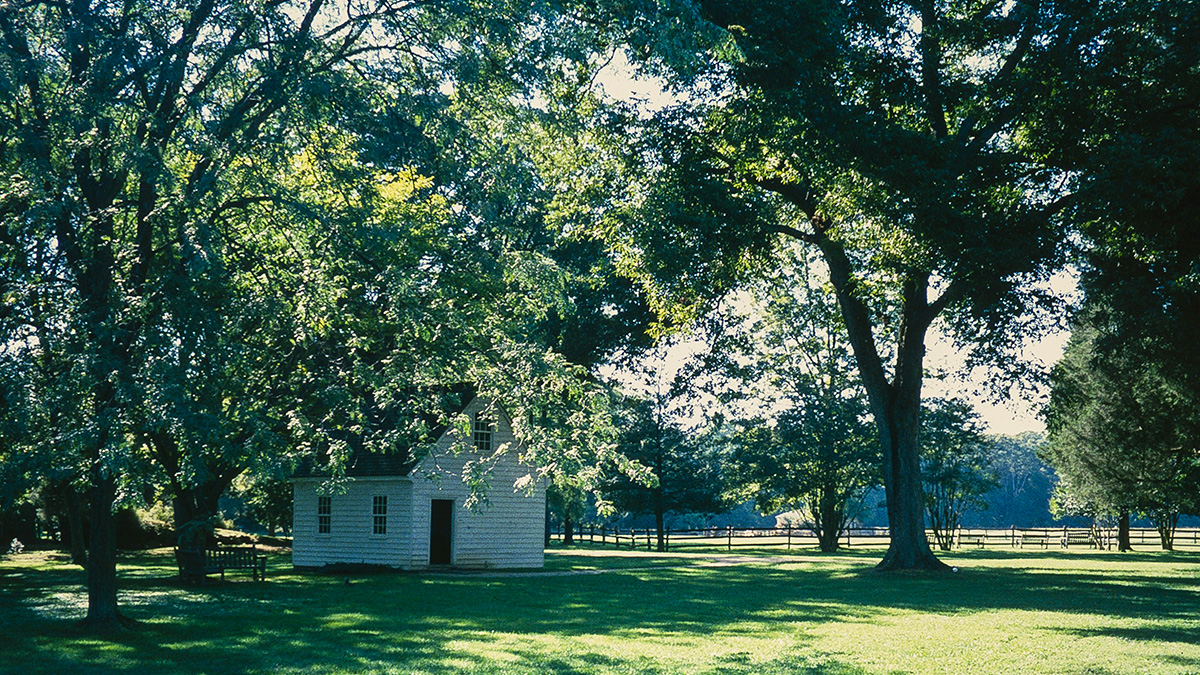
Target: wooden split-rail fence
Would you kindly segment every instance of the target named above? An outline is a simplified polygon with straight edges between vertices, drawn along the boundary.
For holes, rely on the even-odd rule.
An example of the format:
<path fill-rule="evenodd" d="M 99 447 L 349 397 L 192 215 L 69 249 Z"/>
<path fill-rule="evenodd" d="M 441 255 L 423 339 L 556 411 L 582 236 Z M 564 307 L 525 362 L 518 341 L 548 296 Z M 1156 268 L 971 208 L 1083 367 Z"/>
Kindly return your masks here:
<path fill-rule="evenodd" d="M 1048 549 L 1086 547 L 1114 550 L 1117 542 L 1116 530 L 1104 528 L 961 528 L 954 531 L 953 546 L 957 548 L 1039 548 Z M 664 550 L 671 551 L 695 549 L 774 548 L 811 548 L 817 545 L 817 539 L 809 528 L 784 526 L 769 528 L 739 527 L 720 527 L 664 530 Z M 574 542 L 630 549 L 657 550 L 657 531 L 653 528 L 622 528 L 603 525 L 580 526 L 572 532 Z M 888 528 L 849 528 L 839 538 L 839 547 L 886 547 L 890 541 Z M 1200 528 L 1178 528 L 1173 541 L 1175 549 L 1200 549 Z M 1134 546 L 1161 547 L 1158 530 L 1151 528 L 1131 528 L 1131 541 Z M 551 534 L 551 540 L 561 545 L 566 537 L 562 530 L 554 530 Z M 933 531 L 929 530 L 927 534 L 930 543 L 934 543 Z"/>

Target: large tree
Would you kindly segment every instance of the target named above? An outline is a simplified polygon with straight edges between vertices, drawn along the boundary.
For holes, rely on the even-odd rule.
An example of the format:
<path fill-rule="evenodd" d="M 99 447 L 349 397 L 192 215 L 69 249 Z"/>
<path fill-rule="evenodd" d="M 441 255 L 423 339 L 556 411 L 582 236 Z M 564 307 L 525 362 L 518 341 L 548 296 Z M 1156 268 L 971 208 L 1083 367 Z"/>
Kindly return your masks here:
<path fill-rule="evenodd" d="M 1200 285 L 1195 271 L 1200 263 L 1200 174 L 1194 168 L 1200 160 L 1200 84 L 1194 66 L 1200 56 L 1200 17 L 1188 2 L 1131 2 L 1120 7 L 1121 20 L 1095 52 L 1094 61 L 1108 74 L 1086 92 L 1077 92 L 1049 107 L 1052 124 L 1075 142 L 1063 144 L 1056 133 L 1040 140 L 1063 156 L 1063 163 L 1088 168 L 1081 173 L 1080 216 L 1085 250 L 1079 283 L 1085 298 L 1078 313 L 1079 334 L 1057 368 L 1050 410 L 1052 430 L 1051 456 L 1071 478 L 1066 484 L 1077 502 L 1120 517 L 1120 547 L 1128 548 L 1129 510 L 1153 502 L 1167 542 L 1173 507 L 1165 508 L 1163 502 L 1180 503 L 1179 496 L 1154 498 L 1132 478 L 1145 468 L 1146 484 L 1161 481 L 1170 464 L 1195 462 L 1200 454 L 1200 366 L 1195 345 L 1200 338 Z M 1069 101 L 1084 96 L 1094 103 L 1083 108 Z M 1097 482 L 1094 477 L 1107 474 L 1111 478 Z"/>
<path fill-rule="evenodd" d="M 785 509 L 806 509 L 822 551 L 837 551 L 839 539 L 867 490 L 880 484 L 879 451 L 864 391 L 859 383 L 846 331 L 831 286 L 824 280 L 823 265 L 815 254 L 793 245 L 781 258 L 779 267 L 749 286 L 748 293 L 705 322 L 711 349 L 703 360 L 706 370 L 724 375 L 716 379 L 719 397 L 735 407 L 758 406 L 758 419 L 744 420 L 734 442 L 731 476 L 764 512 Z"/>
<path fill-rule="evenodd" d="M 622 401 L 619 443 L 618 449 L 625 458 L 638 462 L 651 472 L 653 479 L 649 482 L 621 473 L 613 473 L 601 491 L 616 510 L 636 515 L 649 514 L 654 515 L 658 550 L 666 551 L 666 516 L 671 513 L 716 513 L 722 509 L 721 461 L 714 447 L 708 446 L 700 431 L 685 429 L 668 388 L 649 391 L 646 397 L 627 397 Z"/>
<path fill-rule="evenodd" d="M 1062 477 L 1064 496 L 1101 514 L 1121 517 L 1119 548 L 1129 550 L 1128 519 L 1130 511 L 1149 514 L 1160 531 L 1163 549 L 1170 549 L 1179 512 L 1200 513 L 1200 453 L 1197 449 L 1196 420 L 1200 412 L 1191 396 L 1179 394 L 1176 381 L 1162 372 L 1172 370 L 1138 355 L 1097 349 L 1103 339 L 1094 326 L 1077 324 L 1062 360 L 1054 368 L 1047 418 L 1050 440 L 1045 453 Z"/>
<path fill-rule="evenodd" d="M 865 420 L 865 402 L 855 398 L 843 398 L 815 387 L 795 400 L 796 407 L 779 413 L 773 421 L 755 420 L 743 422 L 742 429 L 735 437 L 730 473 L 764 513 L 794 509 L 806 511 L 820 549 L 825 552 L 837 552 L 840 538 L 870 488 L 878 485 L 878 453 L 873 433 Z"/>
<path fill-rule="evenodd" d="M 223 245 L 255 255 L 254 237 L 229 227 L 229 216 L 280 197 L 271 185 L 244 184 L 259 161 L 274 166 L 289 129 L 308 129 L 300 101 L 337 89 L 356 63 L 368 63 L 363 36 L 384 17 L 350 7 L 346 18 L 320 0 L 309 3 L 28 3 L 0 8 L 3 83 L 8 95 L 1 135 L 5 148 L 5 239 L 28 283 L 14 305 L 25 311 L 28 353 L 77 335 L 78 398 L 85 413 L 67 422 L 77 440 L 90 504 L 87 624 L 103 628 L 124 621 L 117 607 L 113 504 L 128 463 L 135 461 L 127 446 L 130 435 L 146 430 L 139 404 L 139 373 L 154 351 L 159 323 L 200 308 L 170 303 L 181 298 L 173 284 L 177 270 L 193 280 L 223 262 Z"/>
<path fill-rule="evenodd" d="M 880 440 L 891 543 L 879 569 L 944 569 L 926 542 L 920 475 L 920 410 L 926 338 L 938 319 L 980 360 L 1014 347 L 1039 321 L 1034 309 L 1045 305 L 1044 282 L 1064 257 L 1061 215 L 1071 202 L 1072 177 L 1035 144 L 1045 102 L 1064 90 L 1083 89 L 1092 70 L 1089 56 L 1105 26 L 1105 3 L 1043 2 L 846 2 L 792 1 L 741 3 L 716 0 L 672 3 L 671 24 L 687 28 L 637 51 L 690 97 L 644 124 L 636 150 L 646 180 L 624 215 L 613 218 L 604 233 L 655 294 L 657 308 L 679 318 L 763 269 L 782 240 L 802 242 L 821 254 L 837 298 Z M 707 51 L 686 49 L 688 37 L 710 39 Z"/>

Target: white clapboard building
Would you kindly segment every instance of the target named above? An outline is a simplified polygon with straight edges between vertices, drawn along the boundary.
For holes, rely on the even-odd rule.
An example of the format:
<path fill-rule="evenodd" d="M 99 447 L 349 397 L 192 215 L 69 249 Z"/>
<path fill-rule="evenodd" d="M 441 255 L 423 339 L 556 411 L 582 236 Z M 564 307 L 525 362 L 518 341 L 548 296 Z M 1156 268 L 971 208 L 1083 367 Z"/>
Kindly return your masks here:
<path fill-rule="evenodd" d="M 441 432 L 436 451 L 419 460 L 405 453 L 355 453 L 348 462 L 345 481 L 331 490 L 327 475 L 318 464 L 303 465 L 293 477 L 294 491 L 293 538 L 293 564 L 297 569 L 366 565 L 406 569 L 448 566 L 467 568 L 538 568 L 544 564 L 545 488 L 539 482 L 533 490 L 517 489 L 516 485 L 527 481 L 532 469 L 520 463 L 510 421 L 500 406 L 490 406 L 486 400 L 474 397 L 462 411 L 472 420 L 474 451 L 455 453 L 450 450 L 457 440 L 454 429 Z M 470 508 L 465 505 L 471 491 L 462 478 L 466 463 L 488 456 L 505 443 L 510 449 L 501 455 L 487 478 L 489 486 L 484 503 Z"/>

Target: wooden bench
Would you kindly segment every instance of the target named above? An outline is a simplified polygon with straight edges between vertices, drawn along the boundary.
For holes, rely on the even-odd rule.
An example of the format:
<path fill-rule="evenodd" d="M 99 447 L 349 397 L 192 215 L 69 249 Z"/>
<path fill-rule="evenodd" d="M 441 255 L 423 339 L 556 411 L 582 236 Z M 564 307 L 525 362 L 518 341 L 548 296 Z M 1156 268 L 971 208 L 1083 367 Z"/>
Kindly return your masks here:
<path fill-rule="evenodd" d="M 1031 545 L 1039 545 L 1046 549 L 1055 538 L 1055 534 L 1048 531 L 1040 530 L 1033 531 L 1021 531 L 1018 535 L 1018 545 L 1023 548 L 1027 543 Z"/>
<path fill-rule="evenodd" d="M 255 581 L 265 580 L 266 568 L 266 555 L 258 552 L 255 546 L 208 549 L 174 549 L 180 577 L 184 582 L 200 582 L 208 575 L 219 573 L 223 581 L 226 571 L 242 570 L 249 571 Z"/>
<path fill-rule="evenodd" d="M 1072 531 L 1068 530 L 1063 533 L 1060 543 L 1062 548 L 1068 548 L 1072 545 L 1081 545 L 1094 546 L 1095 542 L 1090 532 L 1082 531 Z"/>

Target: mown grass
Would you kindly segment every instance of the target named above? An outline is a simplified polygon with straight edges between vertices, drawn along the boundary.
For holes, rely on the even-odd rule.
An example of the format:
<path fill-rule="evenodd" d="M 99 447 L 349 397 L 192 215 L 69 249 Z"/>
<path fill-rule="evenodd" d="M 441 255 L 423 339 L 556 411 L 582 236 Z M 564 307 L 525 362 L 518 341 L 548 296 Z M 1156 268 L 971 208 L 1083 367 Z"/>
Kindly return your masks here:
<path fill-rule="evenodd" d="M 141 629 L 109 637 L 90 636 L 74 626 L 84 611 L 81 572 L 52 553 L 21 554 L 0 559 L 0 673 L 312 673 L 693 674 L 742 673 L 822 675 L 1008 673 L 1169 674 L 1200 673 L 1200 554 L 974 551 L 951 555 L 959 574 L 882 574 L 871 572 L 878 550 L 826 556 L 810 552 L 752 551 L 676 554 L 583 551 L 550 553 L 546 574 L 497 576 L 482 574 L 381 574 L 344 577 L 292 574 L 285 555 L 273 560 L 270 579 L 264 584 L 238 578 L 190 589 L 178 586 L 169 554 L 139 554 L 122 559 L 122 597 L 127 613 L 142 622 Z"/>

